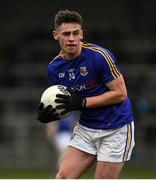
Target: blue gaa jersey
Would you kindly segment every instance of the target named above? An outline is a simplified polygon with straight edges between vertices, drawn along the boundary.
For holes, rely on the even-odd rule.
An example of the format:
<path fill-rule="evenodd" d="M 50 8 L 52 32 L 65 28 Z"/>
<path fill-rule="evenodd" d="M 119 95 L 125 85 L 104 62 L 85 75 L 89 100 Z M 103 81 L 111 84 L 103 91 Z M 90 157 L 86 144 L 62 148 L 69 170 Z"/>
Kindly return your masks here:
<path fill-rule="evenodd" d="M 114 56 L 110 51 L 94 44 L 82 43 L 82 48 L 80 56 L 73 59 L 69 60 L 64 59 L 62 50 L 59 55 L 54 58 L 50 63 L 48 67 L 48 75 L 49 81 L 51 85 L 55 85 L 60 84 L 73 89 L 81 98 L 96 96 L 109 91 L 105 84 L 119 77 L 122 74 L 116 64 Z M 98 129 L 108 129 L 121 127 L 126 124 L 132 121 L 133 119 L 130 102 L 128 96 L 123 102 L 116 104 L 95 108 L 86 109 L 82 111 L 79 123 L 89 128 Z"/>

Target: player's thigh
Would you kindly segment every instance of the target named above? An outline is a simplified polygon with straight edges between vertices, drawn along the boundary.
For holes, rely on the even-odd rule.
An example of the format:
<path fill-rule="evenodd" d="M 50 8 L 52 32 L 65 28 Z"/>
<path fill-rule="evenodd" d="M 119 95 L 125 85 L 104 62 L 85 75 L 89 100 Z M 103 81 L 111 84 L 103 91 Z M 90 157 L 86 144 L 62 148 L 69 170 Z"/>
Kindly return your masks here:
<path fill-rule="evenodd" d="M 98 161 L 97 164 L 95 174 L 95 178 L 98 179 L 117 179 L 124 164 L 125 163 L 116 163 L 106 162 Z"/>
<path fill-rule="evenodd" d="M 70 146 L 65 150 L 65 151 L 62 159 L 59 171 L 56 177 L 57 179 L 61 179 L 65 178 L 70 179 L 75 179 L 79 178 L 84 171 L 90 167 L 95 160 L 96 158 L 96 156 L 82 151 Z"/>

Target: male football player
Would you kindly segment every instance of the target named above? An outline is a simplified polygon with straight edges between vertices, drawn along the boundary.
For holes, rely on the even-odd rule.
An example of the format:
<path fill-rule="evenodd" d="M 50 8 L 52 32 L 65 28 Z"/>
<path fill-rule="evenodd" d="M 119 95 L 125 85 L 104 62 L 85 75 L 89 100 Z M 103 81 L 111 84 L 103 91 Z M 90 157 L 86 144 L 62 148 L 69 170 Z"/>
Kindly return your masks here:
<path fill-rule="evenodd" d="M 118 178 L 120 172 L 125 162 L 129 160 L 134 146 L 134 123 L 130 101 L 127 95 L 127 92 L 123 76 L 117 64 L 113 53 L 106 49 L 95 44 L 83 42 L 82 17 L 78 12 L 66 10 L 60 10 L 55 16 L 55 29 L 53 32 L 54 39 L 58 41 L 61 48 L 60 53 L 51 62 L 48 67 L 48 75 L 51 85 L 61 84 L 62 85 L 67 86 L 71 96 L 66 96 L 58 94 L 56 102 L 61 103 L 57 108 L 65 108 L 64 113 L 80 109 L 81 113 L 80 119 L 75 128 L 67 150 L 65 152 L 57 175 L 56 176 L 57 179 L 76 179 L 80 177 L 83 172 L 89 168 L 94 161 L 97 161 L 94 179 L 95 178 L 102 179 L 106 178 L 107 179 Z M 44 108 L 44 104 L 40 104 L 38 111 L 38 120 L 45 123 L 59 119 L 55 109 L 51 106 Z"/>

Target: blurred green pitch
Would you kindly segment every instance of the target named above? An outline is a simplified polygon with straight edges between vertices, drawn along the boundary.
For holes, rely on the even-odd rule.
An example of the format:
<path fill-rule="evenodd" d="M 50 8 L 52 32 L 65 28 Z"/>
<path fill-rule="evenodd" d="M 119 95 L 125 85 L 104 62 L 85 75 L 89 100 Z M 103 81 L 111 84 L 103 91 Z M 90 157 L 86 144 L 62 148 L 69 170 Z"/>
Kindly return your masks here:
<path fill-rule="evenodd" d="M 54 174 L 49 170 L 16 170 L 18 169 L 12 170 L 14 169 L 10 169 L 8 170 L 0 170 L 0 179 L 52 179 L 54 178 Z M 136 169 L 127 169 L 123 170 L 120 176 L 120 178 L 125 179 L 156 179 L 156 172 L 154 170 L 140 169 L 134 168 Z M 91 169 L 90 169 L 80 178 L 85 179 L 92 179 L 94 171 Z"/>

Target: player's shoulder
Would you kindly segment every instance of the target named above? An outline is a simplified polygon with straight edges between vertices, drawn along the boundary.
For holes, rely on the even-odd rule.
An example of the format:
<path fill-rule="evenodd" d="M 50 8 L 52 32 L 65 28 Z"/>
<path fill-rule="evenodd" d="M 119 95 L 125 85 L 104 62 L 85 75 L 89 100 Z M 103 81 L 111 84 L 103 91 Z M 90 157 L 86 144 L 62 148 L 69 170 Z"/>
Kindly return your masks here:
<path fill-rule="evenodd" d="M 58 55 L 51 59 L 50 60 L 49 65 L 55 62 L 62 57 L 61 56 L 59 53 Z"/>
<path fill-rule="evenodd" d="M 109 49 L 103 47 L 96 44 L 90 43 L 83 43 L 82 47 L 83 47 L 92 53 L 92 55 L 95 55 L 93 56 L 99 59 L 107 59 L 105 60 L 110 59 L 111 61 L 113 60 L 114 62 L 115 58 L 115 57 L 113 53 L 111 52 L 113 51 L 107 50 Z"/>
<path fill-rule="evenodd" d="M 100 57 L 101 55 L 103 57 L 110 56 L 114 58 L 114 54 L 109 50 L 108 49 L 93 43 L 89 43 L 83 42 L 82 47 L 84 47 L 84 48 L 89 50 L 90 51 L 94 54 L 97 54 L 95 55 Z"/>

